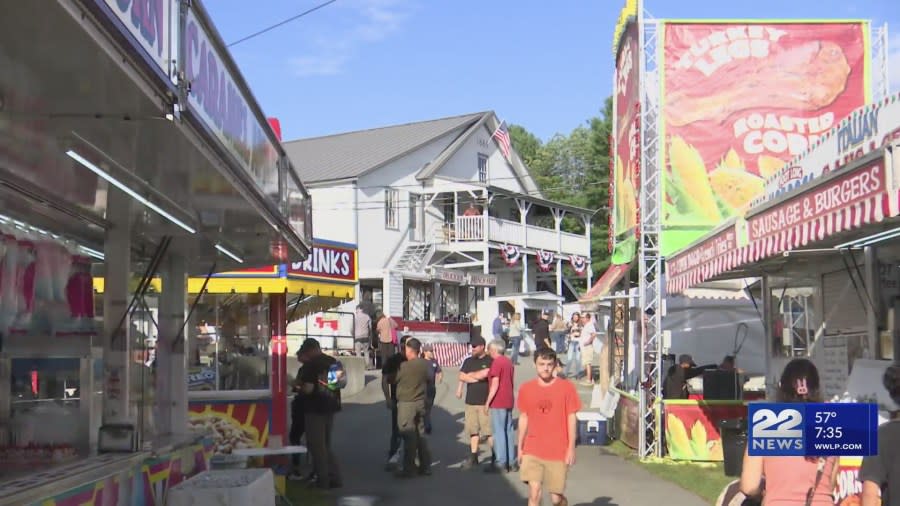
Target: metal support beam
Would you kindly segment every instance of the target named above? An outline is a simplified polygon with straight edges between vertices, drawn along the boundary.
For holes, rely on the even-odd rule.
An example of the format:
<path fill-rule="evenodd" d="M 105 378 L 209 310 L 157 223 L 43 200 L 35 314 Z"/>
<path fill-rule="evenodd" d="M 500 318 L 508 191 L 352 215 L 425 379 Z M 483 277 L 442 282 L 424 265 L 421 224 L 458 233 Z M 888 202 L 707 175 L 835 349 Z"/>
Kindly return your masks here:
<path fill-rule="evenodd" d="M 639 399 L 640 419 L 639 442 L 639 454 L 641 458 L 662 455 L 662 430 L 658 410 L 658 402 L 661 398 L 662 371 L 661 362 L 662 328 L 662 270 L 660 213 L 662 193 L 658 123 L 659 111 L 658 89 L 650 83 L 658 83 L 657 38 L 657 23 L 644 12 L 642 2 L 638 3 L 639 20 L 644 26 L 639 26 L 641 102 L 640 128 L 641 162 L 640 209 L 639 273 L 640 277 L 640 313 L 638 317 L 643 319 L 642 332 L 642 352 L 640 356 L 640 371 L 642 382 Z"/>
<path fill-rule="evenodd" d="M 104 381 L 103 424 L 137 424 L 137 411 L 131 409 L 132 388 L 130 323 L 128 317 L 131 244 L 130 210 L 132 205 L 131 197 L 117 189 L 110 188 L 107 199 L 108 216 L 114 226 L 108 231 L 104 247 L 105 263 L 105 270 L 103 306 L 104 313 Z"/>
<path fill-rule="evenodd" d="M 187 302 L 187 267 L 185 258 L 177 249 L 165 257 L 161 266 L 162 290 L 159 300 L 159 333 L 156 360 L 156 400 L 158 416 L 157 431 L 159 435 L 179 435 L 187 432 L 187 367 L 185 351 L 186 333 L 183 326 L 190 324 L 185 321 Z"/>
<path fill-rule="evenodd" d="M 773 370 L 774 349 L 773 318 L 772 298 L 770 282 L 768 275 L 764 274 L 761 278 L 760 282 L 765 344 L 764 348 L 765 358 L 765 369 L 766 379 L 765 383 L 767 398 L 774 399 L 775 388 L 774 387 L 777 383 L 777 379 Z"/>
<path fill-rule="evenodd" d="M 269 294 L 269 320 L 271 334 L 272 364 L 270 381 L 273 404 L 270 437 L 281 437 L 283 443 L 287 444 L 287 421 L 288 417 L 287 398 L 287 379 L 288 375 L 287 366 L 287 328 L 286 293 Z M 336 342 L 333 349 L 337 350 Z"/>
<path fill-rule="evenodd" d="M 889 58 L 890 46 L 888 34 L 888 24 L 886 23 L 873 30 L 872 45 L 873 80 L 872 81 L 874 101 L 879 102 L 888 96 L 890 92 Z"/>
<path fill-rule="evenodd" d="M 879 352 L 879 334 L 878 323 L 880 319 L 878 313 L 880 306 L 880 295 L 879 290 L 880 286 L 879 267 L 876 248 L 872 246 L 867 246 L 864 250 L 864 280 L 865 284 L 864 288 L 867 292 L 866 299 L 870 303 L 866 304 L 867 328 L 867 345 L 864 351 L 864 358 L 871 359 L 878 358 Z"/>

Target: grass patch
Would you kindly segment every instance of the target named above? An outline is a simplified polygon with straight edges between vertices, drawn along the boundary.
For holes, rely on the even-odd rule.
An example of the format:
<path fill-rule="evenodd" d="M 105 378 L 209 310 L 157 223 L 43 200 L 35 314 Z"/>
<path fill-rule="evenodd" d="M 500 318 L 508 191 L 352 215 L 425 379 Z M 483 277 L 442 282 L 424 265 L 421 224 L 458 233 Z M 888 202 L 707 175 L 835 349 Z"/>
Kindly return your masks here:
<path fill-rule="evenodd" d="M 321 490 L 319 490 L 306 486 L 304 482 L 292 481 L 288 480 L 286 486 L 286 494 L 291 503 L 298 506 L 332 506 L 335 502 L 334 497 Z"/>
<path fill-rule="evenodd" d="M 635 452 L 620 441 L 614 441 L 606 447 L 608 451 L 625 459 L 636 463 L 651 473 L 675 484 L 682 488 L 698 495 L 709 503 L 714 504 L 718 496 L 727 484 L 737 478 L 725 476 L 723 463 L 686 462 L 655 458 L 641 461 Z"/>

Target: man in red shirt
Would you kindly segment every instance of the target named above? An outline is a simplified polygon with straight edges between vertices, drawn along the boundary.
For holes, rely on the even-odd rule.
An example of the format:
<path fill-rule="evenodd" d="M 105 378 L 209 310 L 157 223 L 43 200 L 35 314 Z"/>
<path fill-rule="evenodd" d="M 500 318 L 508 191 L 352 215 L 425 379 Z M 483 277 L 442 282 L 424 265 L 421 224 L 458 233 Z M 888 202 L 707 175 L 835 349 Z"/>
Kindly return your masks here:
<path fill-rule="evenodd" d="M 485 468 L 485 472 L 515 471 L 519 469 L 516 453 L 516 442 L 513 426 L 514 390 L 514 367 L 511 359 L 505 356 L 506 343 L 501 339 L 495 339 L 488 344 L 488 352 L 492 359 L 492 363 L 488 372 L 489 391 L 484 410 L 490 414 L 496 463 Z"/>
<path fill-rule="evenodd" d="M 521 467 L 521 479 L 529 485 L 528 506 L 538 506 L 541 501 L 544 487 L 550 494 L 552 504 L 556 506 L 569 506 L 564 493 L 568 468 L 575 464 L 576 414 L 581 407 L 581 401 L 573 384 L 567 380 L 557 377 L 553 374 L 557 363 L 556 353 L 551 349 L 544 348 L 536 350 L 534 358 L 538 377 L 520 386 L 518 397 L 518 407 L 520 414 L 518 429 L 518 450 Z"/>

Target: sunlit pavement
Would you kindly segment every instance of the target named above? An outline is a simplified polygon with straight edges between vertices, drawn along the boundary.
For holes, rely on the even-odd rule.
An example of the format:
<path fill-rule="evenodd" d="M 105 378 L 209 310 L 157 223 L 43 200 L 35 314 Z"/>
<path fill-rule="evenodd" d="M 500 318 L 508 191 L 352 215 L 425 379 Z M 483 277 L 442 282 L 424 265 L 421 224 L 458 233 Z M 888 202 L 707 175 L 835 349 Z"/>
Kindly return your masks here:
<path fill-rule="evenodd" d="M 423 505 L 432 506 L 475 504 L 486 506 L 525 505 L 526 489 L 516 474 L 487 474 L 480 470 L 462 470 L 461 464 L 468 451 L 468 442 L 462 439 L 463 402 L 454 396 L 456 370 L 446 369 L 443 384 L 439 386 L 433 417 L 434 431 L 429 440 L 434 462 L 432 476 L 400 480 L 384 470 L 390 429 L 390 414 L 384 402 L 380 387 L 380 377 L 372 376 L 362 393 L 346 400 L 336 422 L 335 449 L 341 465 L 344 487 L 333 491 L 335 496 L 367 496 L 379 498 L 378 505 L 403 506 Z M 576 464 L 569 474 L 567 493 L 570 506 L 597 506 L 665 504 L 669 506 L 700 506 L 706 504 L 702 499 L 627 462 L 596 447 L 578 447 Z M 534 377 L 533 367 L 526 361 L 517 367 L 517 384 Z M 578 390 L 586 407 L 590 397 L 590 389 L 579 385 Z M 489 451 L 484 446 L 481 454 L 489 456 Z"/>

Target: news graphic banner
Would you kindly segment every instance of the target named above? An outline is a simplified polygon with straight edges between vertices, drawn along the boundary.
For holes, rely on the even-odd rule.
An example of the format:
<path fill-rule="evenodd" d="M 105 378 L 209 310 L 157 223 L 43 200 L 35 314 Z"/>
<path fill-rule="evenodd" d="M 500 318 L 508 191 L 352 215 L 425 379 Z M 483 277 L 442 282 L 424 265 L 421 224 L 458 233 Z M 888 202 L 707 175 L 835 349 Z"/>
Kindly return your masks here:
<path fill-rule="evenodd" d="M 665 197 L 662 206 L 662 253 L 665 257 L 681 250 L 734 216 L 742 216 L 754 200 L 765 193 L 766 181 L 797 155 L 804 153 L 825 133 L 838 124 L 843 118 L 869 101 L 869 67 L 868 22 L 861 21 L 810 22 L 746 21 L 720 22 L 665 22 L 662 29 L 661 114 Z"/>
<path fill-rule="evenodd" d="M 816 457 L 839 456 L 867 456 L 877 454 L 878 405 L 858 403 L 749 403 L 748 408 L 748 453 L 752 456 L 795 456 Z"/>
<path fill-rule="evenodd" d="M 610 180 L 609 198 L 611 210 L 609 228 L 610 250 L 612 254 L 612 263 L 618 265 L 631 263 L 636 254 L 639 234 L 638 191 L 640 184 L 641 151 L 640 146 L 641 109 L 640 60 L 639 34 L 640 22 L 635 1 L 628 0 L 620 15 L 614 42 L 616 65 L 614 84 L 614 103 L 611 170 L 614 176 Z"/>

